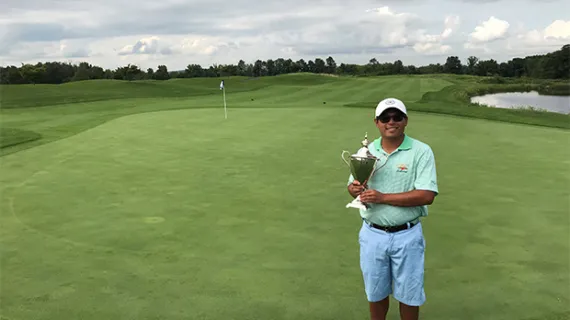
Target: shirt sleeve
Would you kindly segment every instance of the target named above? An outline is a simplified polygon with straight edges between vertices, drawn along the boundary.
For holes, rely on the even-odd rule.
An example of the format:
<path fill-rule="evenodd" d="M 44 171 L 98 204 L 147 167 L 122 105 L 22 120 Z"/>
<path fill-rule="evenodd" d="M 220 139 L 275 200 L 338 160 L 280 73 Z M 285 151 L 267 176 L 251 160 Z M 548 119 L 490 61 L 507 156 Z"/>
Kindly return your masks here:
<path fill-rule="evenodd" d="M 428 148 L 423 152 L 418 161 L 416 174 L 414 186 L 416 190 L 429 190 L 435 192 L 436 194 L 439 193 L 437 179 L 435 160 L 434 154 L 431 148 Z"/>

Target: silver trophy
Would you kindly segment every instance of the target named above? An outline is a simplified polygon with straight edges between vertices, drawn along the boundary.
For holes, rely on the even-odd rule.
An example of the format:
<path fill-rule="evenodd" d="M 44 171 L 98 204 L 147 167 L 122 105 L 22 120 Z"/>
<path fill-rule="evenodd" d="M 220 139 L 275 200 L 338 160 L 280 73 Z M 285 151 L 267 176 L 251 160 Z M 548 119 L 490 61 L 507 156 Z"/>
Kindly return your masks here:
<path fill-rule="evenodd" d="M 350 151 L 343 151 L 341 156 L 344 161 L 349 167 L 351 173 L 354 179 L 363 184 L 369 180 L 373 173 L 379 159 L 371 154 L 368 148 L 369 142 L 366 134 L 364 139 L 361 143 L 362 147 L 354 154 L 350 155 Z M 366 210 L 370 207 L 360 201 L 360 196 L 357 196 L 354 200 L 346 205 L 346 208 L 356 208 Z M 345 154 L 349 154 L 350 158 L 346 159 Z"/>

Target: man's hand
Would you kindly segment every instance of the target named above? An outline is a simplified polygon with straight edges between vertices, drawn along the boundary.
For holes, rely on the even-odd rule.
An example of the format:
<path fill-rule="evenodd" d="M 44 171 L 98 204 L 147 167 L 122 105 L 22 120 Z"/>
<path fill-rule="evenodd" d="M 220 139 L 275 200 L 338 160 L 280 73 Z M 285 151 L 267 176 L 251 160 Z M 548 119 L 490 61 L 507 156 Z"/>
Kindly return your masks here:
<path fill-rule="evenodd" d="M 350 194 L 353 198 L 355 198 L 363 192 L 365 183 L 363 184 L 356 180 L 355 180 L 348 186 L 348 190 Z"/>
<path fill-rule="evenodd" d="M 376 204 L 382 203 L 384 198 L 384 194 L 372 189 L 364 191 L 360 194 L 360 198 L 361 202 L 366 203 L 378 203 Z"/>

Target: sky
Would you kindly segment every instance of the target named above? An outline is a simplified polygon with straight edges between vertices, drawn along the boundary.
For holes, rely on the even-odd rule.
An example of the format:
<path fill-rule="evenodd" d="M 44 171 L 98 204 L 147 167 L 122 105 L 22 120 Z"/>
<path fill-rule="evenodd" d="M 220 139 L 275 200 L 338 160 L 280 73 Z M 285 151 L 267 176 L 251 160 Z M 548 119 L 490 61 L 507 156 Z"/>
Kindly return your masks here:
<path fill-rule="evenodd" d="M 182 70 L 189 64 L 199 64 L 205 67 L 215 64 L 237 64 L 240 59 L 252 64 L 257 60 L 284 58 L 312 60 L 332 56 L 337 63 L 352 63 L 365 64 L 374 57 L 380 62 L 400 60 L 405 64 L 424 65 L 431 63 L 445 63 L 447 56 L 458 56 L 464 64 L 471 55 L 484 59 L 494 59 L 501 62 L 517 57 L 550 52 L 570 43 L 570 0 L 386 0 L 290 0 L 284 1 L 262 0 L 97 0 L 1 0 L 0 5 L 0 62 L 1 66 L 51 61 L 78 63 L 84 61 L 106 68 L 112 69 L 129 64 L 135 64 L 144 69 L 164 64 L 171 70 Z"/>

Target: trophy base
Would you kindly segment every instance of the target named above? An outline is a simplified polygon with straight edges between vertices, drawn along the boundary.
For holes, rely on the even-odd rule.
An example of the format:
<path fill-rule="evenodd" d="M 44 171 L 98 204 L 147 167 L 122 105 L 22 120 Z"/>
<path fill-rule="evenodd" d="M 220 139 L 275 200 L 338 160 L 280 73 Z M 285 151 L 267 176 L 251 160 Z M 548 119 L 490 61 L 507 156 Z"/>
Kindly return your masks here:
<path fill-rule="evenodd" d="M 365 204 L 360 201 L 360 197 L 359 196 L 345 206 L 347 207 L 345 208 L 355 208 L 365 210 L 369 209 L 369 207 Z"/>

